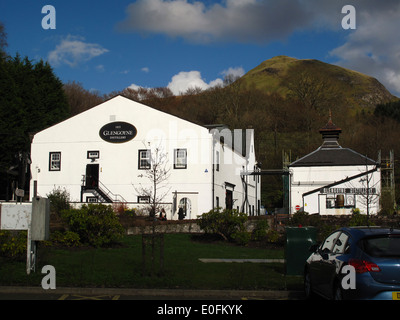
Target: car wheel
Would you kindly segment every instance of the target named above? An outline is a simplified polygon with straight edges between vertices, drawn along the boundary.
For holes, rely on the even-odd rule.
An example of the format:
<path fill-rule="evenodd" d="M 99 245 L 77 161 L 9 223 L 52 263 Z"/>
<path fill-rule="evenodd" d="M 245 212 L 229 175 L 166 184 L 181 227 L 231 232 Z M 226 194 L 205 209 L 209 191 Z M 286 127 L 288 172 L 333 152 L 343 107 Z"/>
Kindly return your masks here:
<path fill-rule="evenodd" d="M 311 278 L 309 273 L 308 270 L 306 270 L 304 276 L 304 285 L 305 297 L 307 300 L 310 299 L 314 298 L 314 294 L 312 290 Z"/>

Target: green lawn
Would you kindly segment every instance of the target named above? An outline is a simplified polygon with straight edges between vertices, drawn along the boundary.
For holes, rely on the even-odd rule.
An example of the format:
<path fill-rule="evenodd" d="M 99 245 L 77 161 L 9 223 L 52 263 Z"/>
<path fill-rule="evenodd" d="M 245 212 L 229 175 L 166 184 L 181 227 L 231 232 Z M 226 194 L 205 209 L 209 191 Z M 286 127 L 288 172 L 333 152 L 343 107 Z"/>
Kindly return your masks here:
<path fill-rule="evenodd" d="M 284 255 L 283 249 L 273 249 L 242 247 L 220 242 L 207 243 L 193 240 L 191 236 L 186 234 L 166 234 L 164 238 L 164 269 L 162 274 L 158 274 L 159 268 L 159 247 L 155 247 L 154 273 L 151 267 L 151 246 L 147 246 L 146 269 L 143 274 L 142 261 L 142 247 L 141 236 L 129 236 L 125 237 L 121 246 L 114 248 L 94 248 L 64 249 L 40 246 L 39 251 L 39 259 L 36 273 L 27 276 L 25 272 L 25 261 L 14 262 L 0 257 L 0 286 L 17 285 L 40 286 L 43 276 L 40 271 L 43 265 L 53 265 L 56 270 L 56 282 L 58 286 L 123 287 L 150 288 L 221 289 L 246 289 L 251 290 L 302 289 L 302 277 L 284 276 L 284 265 L 277 263 L 270 264 L 240 263 L 201 263 L 198 258 L 267 259 L 282 259 Z"/>

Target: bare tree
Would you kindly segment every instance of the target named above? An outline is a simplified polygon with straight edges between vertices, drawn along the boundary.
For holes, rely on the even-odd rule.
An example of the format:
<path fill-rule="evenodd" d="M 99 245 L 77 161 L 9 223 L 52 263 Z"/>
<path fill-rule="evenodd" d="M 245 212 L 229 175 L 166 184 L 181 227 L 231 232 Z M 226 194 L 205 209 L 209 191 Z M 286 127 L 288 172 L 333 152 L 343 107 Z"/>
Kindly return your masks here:
<path fill-rule="evenodd" d="M 379 186 L 381 182 L 380 179 L 378 181 L 374 181 L 374 173 L 376 169 L 376 166 L 371 169 L 366 162 L 365 168 L 364 175 L 358 179 L 358 184 L 354 185 L 354 184 L 350 182 L 350 186 L 353 188 L 359 188 L 360 183 L 364 192 L 359 193 L 358 201 L 366 208 L 367 221 L 369 221 L 371 207 L 376 206 L 379 202 L 379 195 L 377 192 L 377 186 Z M 367 156 L 366 161 L 367 163 Z"/>
<path fill-rule="evenodd" d="M 160 204 L 164 199 L 171 189 L 168 186 L 167 181 L 170 175 L 170 168 L 168 162 L 168 154 L 163 151 L 162 147 L 159 146 L 149 152 L 151 153 L 149 160 L 148 167 L 143 174 L 138 175 L 139 178 L 145 178 L 148 182 L 145 184 L 139 183 L 137 187 L 134 184 L 135 191 L 140 195 L 149 198 L 151 206 L 150 211 L 150 216 L 154 218 L 156 213 L 160 208 Z"/>
<path fill-rule="evenodd" d="M 329 75 L 320 73 L 312 68 L 305 68 L 301 64 L 292 68 L 288 76 L 283 79 L 282 84 L 284 86 L 289 90 L 288 96 L 291 100 L 298 101 L 303 109 L 303 115 L 307 137 L 307 143 L 309 151 L 311 149 L 310 140 L 312 132 L 317 128 L 313 127 L 318 123 L 321 117 L 326 118 L 327 112 L 328 110 L 333 108 L 337 114 L 340 114 L 339 110 L 343 104 L 341 91 L 342 89 Z"/>
<path fill-rule="evenodd" d="M 92 92 L 87 90 L 83 88 L 82 84 L 74 81 L 66 83 L 63 87 L 64 91 L 67 98 L 70 108 L 70 112 L 71 116 L 76 115 L 93 107 L 103 102 L 104 98 L 97 92 Z"/>

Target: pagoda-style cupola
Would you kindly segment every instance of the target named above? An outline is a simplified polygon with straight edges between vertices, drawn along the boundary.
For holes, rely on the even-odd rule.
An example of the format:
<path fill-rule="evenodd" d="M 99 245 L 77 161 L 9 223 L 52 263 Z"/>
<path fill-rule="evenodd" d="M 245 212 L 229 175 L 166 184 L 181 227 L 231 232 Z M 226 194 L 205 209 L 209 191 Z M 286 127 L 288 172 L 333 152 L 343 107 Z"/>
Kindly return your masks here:
<path fill-rule="evenodd" d="M 332 114 L 330 110 L 329 112 L 329 120 L 327 124 L 322 128 L 318 131 L 322 134 L 323 141 L 324 140 L 322 145 L 321 148 L 340 148 L 339 141 L 338 143 L 340 133 L 342 132 L 341 128 L 337 127 L 332 121 Z"/>

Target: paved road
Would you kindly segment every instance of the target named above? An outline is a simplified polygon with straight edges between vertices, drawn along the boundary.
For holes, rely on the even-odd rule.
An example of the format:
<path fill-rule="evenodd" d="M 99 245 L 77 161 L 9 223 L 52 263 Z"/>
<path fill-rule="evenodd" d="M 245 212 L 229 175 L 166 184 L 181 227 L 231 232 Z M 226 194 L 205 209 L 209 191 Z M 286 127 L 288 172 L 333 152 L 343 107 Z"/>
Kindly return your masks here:
<path fill-rule="evenodd" d="M 302 292 L 296 291 L 236 291 L 214 290 L 178 290 L 156 289 L 135 289 L 113 288 L 58 288 L 55 290 L 43 290 L 42 288 L 24 287 L 0 287 L 0 300 L 181 300 L 239 300 L 243 301 L 250 300 L 302 300 L 304 296 Z"/>

